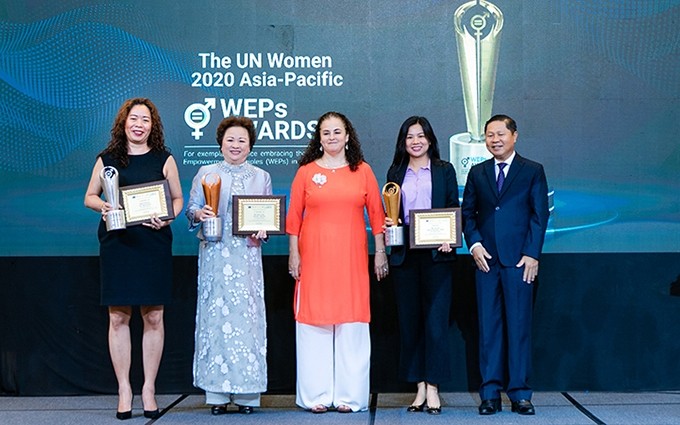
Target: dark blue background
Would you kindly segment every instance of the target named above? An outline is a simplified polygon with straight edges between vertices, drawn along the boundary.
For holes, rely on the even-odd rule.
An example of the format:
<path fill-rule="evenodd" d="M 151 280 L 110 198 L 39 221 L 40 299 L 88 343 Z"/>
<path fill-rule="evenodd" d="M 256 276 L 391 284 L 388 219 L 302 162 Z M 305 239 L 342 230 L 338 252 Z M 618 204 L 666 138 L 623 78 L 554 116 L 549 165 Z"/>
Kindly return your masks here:
<path fill-rule="evenodd" d="M 179 163 L 188 145 L 214 146 L 214 131 L 221 117 L 216 109 L 201 141 L 194 140 L 183 116 L 188 106 L 208 98 L 267 98 L 288 104 L 286 120 L 312 121 L 328 109 L 345 112 L 357 128 L 364 152 L 382 185 L 400 123 L 413 113 L 429 117 L 438 136 L 443 156 L 448 158 L 448 137 L 466 129 L 452 15 L 463 1 L 424 1 L 406 5 L 397 1 L 336 2 L 290 1 L 199 1 L 169 5 L 161 1 L 32 1 L 0 2 L 0 186 L 0 256 L 94 255 L 97 251 L 95 232 L 98 216 L 81 206 L 96 154 L 105 147 L 115 112 L 126 97 L 147 96 L 159 106 L 168 143 Z M 551 253 L 596 252 L 680 252 L 679 168 L 680 94 L 680 33 L 676 27 L 680 14 L 680 1 L 525 1 L 495 0 L 504 17 L 493 111 L 512 115 L 519 124 L 518 153 L 543 163 L 555 193 L 555 210 L 544 251 Z M 334 73 L 344 76 L 343 87 L 311 88 L 191 88 L 191 73 L 199 70 L 198 52 L 212 52 L 225 56 L 248 52 L 281 52 L 293 55 L 331 55 Z M 176 255 L 195 255 L 197 243 L 182 216 L 174 223 Z M 268 166 L 277 194 L 287 194 L 296 166 Z M 256 149 L 277 149 L 277 145 L 306 145 L 306 140 L 259 140 Z M 287 254 L 286 237 L 276 237 L 265 247 L 265 254 Z M 185 198 L 198 166 L 180 166 Z"/>

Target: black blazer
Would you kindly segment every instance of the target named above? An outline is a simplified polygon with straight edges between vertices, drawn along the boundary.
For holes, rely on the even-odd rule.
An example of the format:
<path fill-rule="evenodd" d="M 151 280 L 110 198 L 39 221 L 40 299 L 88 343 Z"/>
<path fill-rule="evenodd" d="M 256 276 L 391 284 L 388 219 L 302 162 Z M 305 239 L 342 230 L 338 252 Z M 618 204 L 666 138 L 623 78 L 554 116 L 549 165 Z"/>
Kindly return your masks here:
<path fill-rule="evenodd" d="M 465 238 L 469 248 L 476 242 L 481 242 L 492 258 L 489 263 L 500 261 L 503 266 L 510 267 L 518 263 L 523 254 L 538 260 L 542 249 L 549 216 L 547 179 L 542 165 L 516 154 L 507 175 L 500 195 L 496 188 L 495 166 L 493 158 L 473 166 L 469 172 L 464 192 L 462 212 Z"/>
<path fill-rule="evenodd" d="M 432 208 L 450 208 L 459 207 L 458 188 L 455 170 L 450 162 L 440 160 L 431 160 L 432 194 Z M 408 245 L 409 233 L 409 227 L 404 225 L 404 230 L 405 246 L 397 246 L 391 247 L 389 262 L 392 265 L 398 266 L 403 263 Z M 387 174 L 387 181 L 396 183 L 401 186 L 403 182 L 408 166 L 408 163 L 400 167 L 394 167 L 390 168 Z M 444 261 L 453 261 L 455 258 L 455 249 L 450 253 L 445 253 L 441 252 L 436 249 L 431 249 L 433 261 L 439 262 Z M 404 223 L 404 212 L 402 207 L 400 210 L 400 218 Z"/>

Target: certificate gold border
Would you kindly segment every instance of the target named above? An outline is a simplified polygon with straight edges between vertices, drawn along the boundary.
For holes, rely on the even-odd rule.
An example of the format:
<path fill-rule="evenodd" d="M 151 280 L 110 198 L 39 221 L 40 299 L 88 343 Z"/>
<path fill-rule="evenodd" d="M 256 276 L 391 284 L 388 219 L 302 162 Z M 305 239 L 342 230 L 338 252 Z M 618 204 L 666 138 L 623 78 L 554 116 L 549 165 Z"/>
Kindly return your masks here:
<path fill-rule="evenodd" d="M 258 231 L 264 229 L 260 223 L 248 223 L 246 219 L 245 209 L 249 206 L 268 206 L 273 208 L 273 215 L 271 223 L 266 223 L 266 230 L 268 235 L 281 235 L 285 234 L 285 196 L 271 195 L 233 195 L 232 222 L 232 234 L 237 235 L 250 235 Z"/>
<path fill-rule="evenodd" d="M 461 218 L 461 208 L 445 208 L 443 209 L 410 210 L 409 214 L 410 220 L 410 248 L 438 248 L 444 243 L 448 242 L 452 248 L 457 248 L 462 246 Z M 428 238 L 424 235 L 423 226 L 427 226 L 427 220 L 432 218 L 440 219 L 445 218 L 447 224 L 446 231 L 440 237 L 434 238 Z"/>
<path fill-rule="evenodd" d="M 134 185 L 125 186 L 120 188 L 121 200 L 125 213 L 127 226 L 136 225 L 150 221 L 151 217 L 155 214 L 158 219 L 165 220 L 174 219 L 175 217 L 169 188 L 169 184 L 167 180 L 161 180 Z M 151 196 L 157 196 L 160 207 L 159 211 L 148 212 L 134 211 L 131 205 L 130 198 L 135 195 L 143 194 Z"/>

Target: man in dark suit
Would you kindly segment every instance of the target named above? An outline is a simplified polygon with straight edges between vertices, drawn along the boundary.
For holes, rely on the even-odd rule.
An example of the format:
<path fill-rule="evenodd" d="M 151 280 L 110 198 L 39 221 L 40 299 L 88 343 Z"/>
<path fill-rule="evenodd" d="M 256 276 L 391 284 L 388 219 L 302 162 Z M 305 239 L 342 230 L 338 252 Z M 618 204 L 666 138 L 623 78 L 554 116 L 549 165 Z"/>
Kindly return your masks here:
<path fill-rule="evenodd" d="M 500 391 L 505 390 L 512 403 L 512 411 L 524 415 L 533 415 L 536 411 L 531 401 L 532 391 L 528 383 L 531 364 L 531 329 L 534 280 L 538 272 L 539 259 L 549 218 L 547 181 L 542 165 L 522 157 L 514 149 L 518 134 L 515 121 L 506 115 L 495 115 L 485 125 L 486 146 L 494 157 L 472 167 L 468 176 L 463 197 L 462 210 L 465 238 L 476 265 L 476 286 L 479 324 L 481 384 L 479 414 L 484 415 L 494 414 L 502 409 Z"/>

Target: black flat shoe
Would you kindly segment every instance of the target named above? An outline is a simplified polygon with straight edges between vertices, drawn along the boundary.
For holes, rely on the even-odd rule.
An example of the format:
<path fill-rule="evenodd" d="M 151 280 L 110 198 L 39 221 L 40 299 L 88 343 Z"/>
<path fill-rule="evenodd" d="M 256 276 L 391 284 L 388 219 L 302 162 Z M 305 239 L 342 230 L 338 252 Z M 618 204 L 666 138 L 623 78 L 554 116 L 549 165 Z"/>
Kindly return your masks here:
<path fill-rule="evenodd" d="M 251 406 L 240 406 L 239 404 L 238 408 L 238 412 L 242 414 L 250 414 L 254 412 L 254 408 Z"/>
<path fill-rule="evenodd" d="M 502 411 L 502 406 L 500 397 L 495 399 L 487 399 L 482 401 L 479 407 L 479 415 L 492 415 L 498 412 Z"/>
<path fill-rule="evenodd" d="M 437 415 L 441 414 L 441 406 L 439 407 L 427 407 L 426 410 L 427 413 L 433 415 Z"/>
<path fill-rule="evenodd" d="M 120 420 L 127 420 L 131 418 L 132 416 L 132 412 L 130 409 L 129 411 L 123 412 L 116 412 L 116 418 Z"/>
<path fill-rule="evenodd" d="M 423 412 L 425 407 L 425 402 L 424 402 L 420 405 L 411 405 L 406 409 L 408 413 L 409 412 L 413 413 L 418 412 Z"/>
<path fill-rule="evenodd" d="M 144 410 L 143 415 L 146 418 L 153 419 L 157 419 L 161 416 L 160 413 L 159 409 L 154 409 L 156 410 Z"/>
<path fill-rule="evenodd" d="M 225 405 L 213 405 L 211 408 L 211 414 L 214 415 L 219 415 L 226 414 L 227 412 L 227 406 Z"/>
<path fill-rule="evenodd" d="M 530 400 L 519 400 L 517 401 L 513 401 L 511 405 L 511 411 L 517 413 L 521 415 L 535 415 L 535 408 Z"/>
<path fill-rule="evenodd" d="M 426 403 L 427 403 L 431 393 L 430 388 L 431 387 L 435 388 L 436 390 L 435 396 L 439 406 L 434 407 L 427 405 L 425 409 L 426 412 L 431 415 L 437 415 L 441 414 L 441 401 L 439 397 L 438 388 L 438 384 L 431 384 L 426 382 L 427 392 L 427 396 Z"/>

